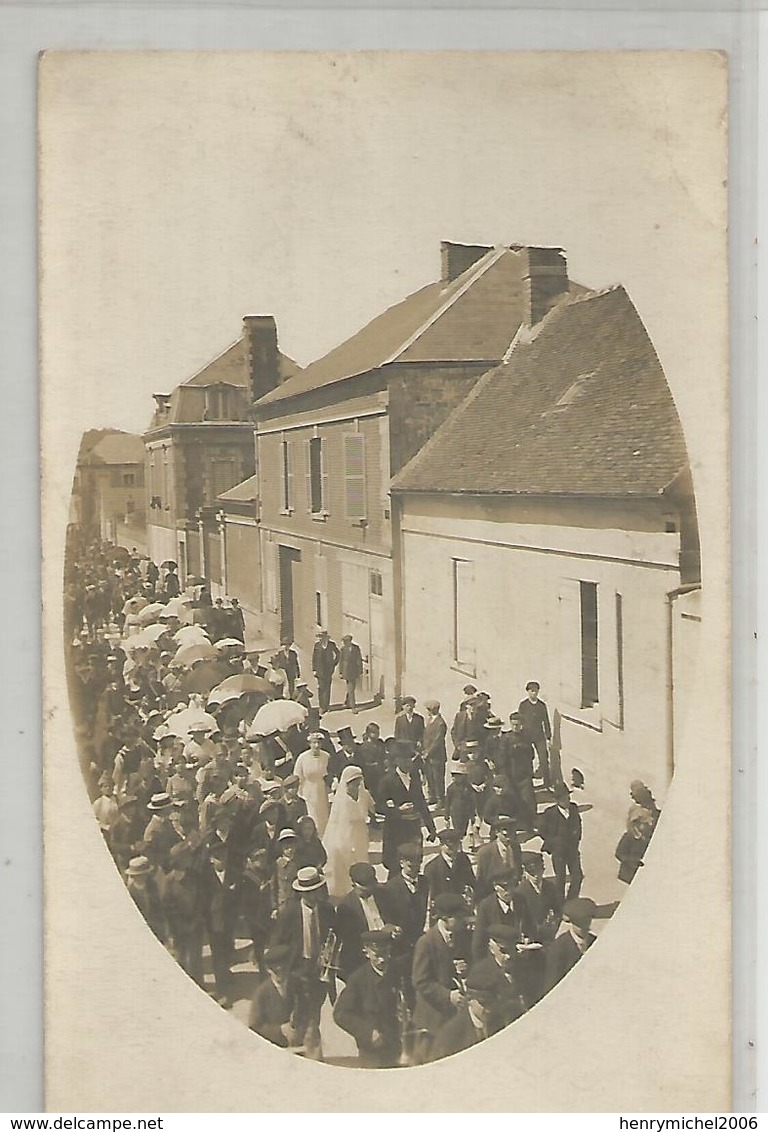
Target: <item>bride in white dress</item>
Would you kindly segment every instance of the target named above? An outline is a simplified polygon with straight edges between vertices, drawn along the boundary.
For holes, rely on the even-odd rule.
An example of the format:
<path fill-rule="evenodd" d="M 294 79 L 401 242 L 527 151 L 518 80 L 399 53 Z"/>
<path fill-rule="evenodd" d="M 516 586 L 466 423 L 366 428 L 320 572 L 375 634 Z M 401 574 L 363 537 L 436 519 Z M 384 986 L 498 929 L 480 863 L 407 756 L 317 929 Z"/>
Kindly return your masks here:
<path fill-rule="evenodd" d="M 354 864 L 369 861 L 369 846 L 368 817 L 374 810 L 374 802 L 364 785 L 362 769 L 353 765 L 347 765 L 342 772 L 332 804 L 328 821 L 322 840 L 328 859 L 324 870 L 329 894 L 335 900 L 351 892 L 352 886 L 349 876 L 349 868 Z"/>

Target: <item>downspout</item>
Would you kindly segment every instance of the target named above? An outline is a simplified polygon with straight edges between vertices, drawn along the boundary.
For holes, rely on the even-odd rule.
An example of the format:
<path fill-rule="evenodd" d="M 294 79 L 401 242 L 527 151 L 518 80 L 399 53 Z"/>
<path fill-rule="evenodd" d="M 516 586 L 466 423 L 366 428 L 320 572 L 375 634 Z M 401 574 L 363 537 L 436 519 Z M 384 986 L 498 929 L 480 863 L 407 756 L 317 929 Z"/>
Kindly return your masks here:
<path fill-rule="evenodd" d="M 226 524 L 226 514 L 223 509 L 218 511 L 216 516 L 218 523 L 220 540 L 221 566 L 221 582 L 224 595 L 228 594 L 227 563 Z"/>
<path fill-rule="evenodd" d="M 674 604 L 678 597 L 701 589 L 701 584 L 697 582 L 681 585 L 666 593 L 665 597 L 667 609 L 667 757 L 667 783 L 671 782 L 675 768 L 675 755 L 674 732 L 675 721 L 674 700 Z"/>
<path fill-rule="evenodd" d="M 397 494 L 391 493 L 390 498 L 393 577 L 393 602 L 395 657 L 395 677 L 394 698 L 397 705 L 402 691 L 402 684 L 404 653 L 403 611 L 404 597 L 402 581 L 402 547 L 401 526 L 402 500 Z"/>

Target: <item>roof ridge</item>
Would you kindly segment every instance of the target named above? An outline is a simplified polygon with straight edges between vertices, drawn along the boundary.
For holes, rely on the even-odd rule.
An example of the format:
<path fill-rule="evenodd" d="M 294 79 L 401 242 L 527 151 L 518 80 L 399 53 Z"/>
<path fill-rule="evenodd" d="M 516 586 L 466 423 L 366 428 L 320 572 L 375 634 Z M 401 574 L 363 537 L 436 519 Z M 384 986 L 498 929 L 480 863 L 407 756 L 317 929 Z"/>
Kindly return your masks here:
<path fill-rule="evenodd" d="M 492 248 L 468 268 L 465 274 L 469 276 L 460 287 L 455 290 L 436 311 L 425 320 L 418 329 L 409 336 L 397 349 L 392 355 L 384 359 L 381 365 L 393 364 L 399 358 L 457 302 L 486 271 L 502 258 L 505 253 L 512 250 L 503 245 L 499 245 Z"/>

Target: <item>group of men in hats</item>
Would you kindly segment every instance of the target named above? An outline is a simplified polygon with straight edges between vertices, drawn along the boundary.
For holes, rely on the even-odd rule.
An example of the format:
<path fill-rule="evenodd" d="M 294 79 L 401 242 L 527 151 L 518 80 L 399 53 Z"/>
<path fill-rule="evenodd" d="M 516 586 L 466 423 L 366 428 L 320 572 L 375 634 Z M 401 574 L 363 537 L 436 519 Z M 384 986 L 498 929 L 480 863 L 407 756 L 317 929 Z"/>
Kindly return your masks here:
<path fill-rule="evenodd" d="M 363 671 L 359 648 L 348 635 L 339 647 L 321 632 L 311 658 L 320 702 L 303 724 L 259 741 L 248 739 L 246 721 L 224 709 L 195 723 L 183 738 L 169 732 L 168 655 L 161 643 L 150 661 L 134 664 L 106 624 L 82 630 L 85 589 L 114 570 L 106 548 L 94 543 L 68 564 L 75 634 L 86 638 L 73 649 L 75 666 L 86 655 L 90 683 L 74 709 L 84 724 L 91 769 L 95 767 L 94 813 L 133 898 L 149 925 L 191 976 L 204 986 L 204 951 L 208 945 L 216 998 L 229 1006 L 236 939 L 250 940 L 250 961 L 260 976 L 250 1005 L 250 1027 L 264 1038 L 308 1057 L 323 1058 L 323 1019 L 332 1011 L 336 1025 L 354 1038 L 362 1067 L 426 1063 L 467 1048 L 514 1022 L 564 976 L 591 945 L 595 903 L 581 896 L 581 816 L 551 757 L 549 715 L 534 681 L 506 727 L 493 711 L 489 696 L 469 684 L 449 729 L 438 701 L 402 697 L 390 737 L 383 739 L 377 724 L 369 723 L 358 741 L 351 727 L 339 728 L 337 744 L 320 724 L 335 673 L 347 683 L 347 707 L 356 710 L 355 688 Z M 328 788 L 351 766 L 358 767 L 373 798 L 382 835 L 380 870 L 364 860 L 349 867 L 350 891 L 333 903 L 324 876 L 325 850 L 292 769 L 297 755 L 318 744 L 328 752 Z M 308 708 L 312 702 L 290 639 L 284 639 L 270 666 L 284 675 L 284 691 Z M 118 569 L 122 594 L 141 594 L 146 572 L 130 560 Z M 633 782 L 633 799 L 647 823 L 652 800 Z"/>

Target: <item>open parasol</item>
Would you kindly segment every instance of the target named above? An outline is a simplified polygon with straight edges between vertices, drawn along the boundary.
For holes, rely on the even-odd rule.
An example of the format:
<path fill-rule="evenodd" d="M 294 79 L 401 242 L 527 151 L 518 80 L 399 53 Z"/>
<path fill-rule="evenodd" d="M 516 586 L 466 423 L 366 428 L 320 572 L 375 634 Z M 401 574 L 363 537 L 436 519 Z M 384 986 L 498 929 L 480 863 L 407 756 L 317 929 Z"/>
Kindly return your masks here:
<path fill-rule="evenodd" d="M 250 673 L 240 673 L 229 677 L 212 690 L 208 698 L 208 705 L 220 705 L 248 694 L 255 693 L 266 695 L 271 695 L 274 689 L 267 680 Z"/>
<path fill-rule="evenodd" d="M 215 648 L 208 642 L 204 642 L 180 647 L 170 664 L 171 668 L 188 668 L 201 661 L 213 660 L 218 657 Z"/>
<path fill-rule="evenodd" d="M 288 730 L 292 726 L 302 724 L 307 716 L 307 709 L 293 700 L 278 699 L 264 704 L 257 712 L 248 730 L 248 737 L 264 736 Z"/>

